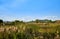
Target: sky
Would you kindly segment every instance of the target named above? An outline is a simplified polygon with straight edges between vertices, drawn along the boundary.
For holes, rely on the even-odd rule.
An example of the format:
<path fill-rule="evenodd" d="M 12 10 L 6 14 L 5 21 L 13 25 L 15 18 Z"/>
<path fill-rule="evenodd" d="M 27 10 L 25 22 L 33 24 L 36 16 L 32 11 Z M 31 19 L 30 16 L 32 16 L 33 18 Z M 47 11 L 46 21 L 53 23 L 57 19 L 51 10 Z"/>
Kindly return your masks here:
<path fill-rule="evenodd" d="M 6 21 L 19 20 L 29 21 L 30 20 L 41 19 L 45 19 L 58 20 L 60 19 L 60 0 L 0 0 L 0 19 L 4 19 L 2 20 Z"/>

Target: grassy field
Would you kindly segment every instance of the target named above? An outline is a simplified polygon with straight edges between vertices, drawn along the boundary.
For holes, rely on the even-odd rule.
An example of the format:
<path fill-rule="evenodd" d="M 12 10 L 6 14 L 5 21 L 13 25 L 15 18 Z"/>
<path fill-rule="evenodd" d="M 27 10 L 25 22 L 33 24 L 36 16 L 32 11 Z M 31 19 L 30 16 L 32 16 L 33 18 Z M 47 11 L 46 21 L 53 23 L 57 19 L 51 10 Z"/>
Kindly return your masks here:
<path fill-rule="evenodd" d="M 1 25 L 0 28 L 0 39 L 55 39 L 59 38 L 60 39 L 60 23 L 26 23 L 28 22 L 24 23 L 16 22 L 18 23 L 16 23 L 12 25 L 9 24 L 5 25 Z"/>
<path fill-rule="evenodd" d="M 43 21 L 38 22 L 40 21 L 39 20 L 31 22 L 26 22 L 20 21 L 8 22 L 4 22 L 1 20 L 0 22 L 3 22 L 1 23 L 0 24 L 0 39 L 58 39 L 59 38 L 60 39 L 60 23 L 58 22 L 54 22 L 50 20 L 45 21 L 47 20 Z M 40 24 L 40 22 L 41 22 L 41 23 Z"/>

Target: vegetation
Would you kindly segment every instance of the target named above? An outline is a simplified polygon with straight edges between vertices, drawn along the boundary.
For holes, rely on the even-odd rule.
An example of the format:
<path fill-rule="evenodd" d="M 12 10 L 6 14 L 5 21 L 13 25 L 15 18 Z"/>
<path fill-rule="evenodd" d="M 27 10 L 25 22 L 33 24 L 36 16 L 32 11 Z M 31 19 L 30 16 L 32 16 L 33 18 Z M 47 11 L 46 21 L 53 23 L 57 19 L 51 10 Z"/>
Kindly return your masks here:
<path fill-rule="evenodd" d="M 60 39 L 60 24 L 59 20 L 54 21 L 45 19 L 46 20 L 41 20 L 37 19 L 34 21 L 27 22 L 16 20 L 11 22 L 9 21 L 5 21 L 5 22 L 2 20 L 0 20 L 0 39 L 56 39 L 58 37 Z M 3 24 L 4 24 L 4 25 L 3 26 Z"/>

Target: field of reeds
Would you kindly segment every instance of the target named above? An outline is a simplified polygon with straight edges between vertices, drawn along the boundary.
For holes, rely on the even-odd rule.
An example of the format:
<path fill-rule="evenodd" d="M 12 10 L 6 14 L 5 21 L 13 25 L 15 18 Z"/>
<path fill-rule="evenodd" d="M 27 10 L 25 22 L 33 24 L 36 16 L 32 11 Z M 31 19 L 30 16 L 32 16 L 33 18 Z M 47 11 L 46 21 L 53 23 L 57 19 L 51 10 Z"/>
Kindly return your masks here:
<path fill-rule="evenodd" d="M 4 23 L 1 25 L 0 26 L 0 39 L 60 39 L 60 23 L 59 22 L 51 23 L 49 22 L 45 23 L 41 23 L 37 22 L 39 23 L 32 22 L 34 23 L 30 22 L 12 22 L 10 25 L 10 21 L 9 23 Z"/>

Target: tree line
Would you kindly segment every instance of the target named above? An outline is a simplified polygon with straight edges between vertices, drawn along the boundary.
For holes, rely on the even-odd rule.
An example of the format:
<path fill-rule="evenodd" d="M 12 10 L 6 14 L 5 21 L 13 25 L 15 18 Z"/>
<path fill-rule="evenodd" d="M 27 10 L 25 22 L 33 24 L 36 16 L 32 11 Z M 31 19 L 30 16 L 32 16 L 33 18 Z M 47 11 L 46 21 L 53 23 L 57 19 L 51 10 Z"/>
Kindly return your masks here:
<path fill-rule="evenodd" d="M 34 21 L 35 20 L 26 22 L 17 20 L 13 21 L 3 21 L 1 18 L 0 20 L 0 25 L 4 24 L 3 23 L 7 25 L 7 24 L 11 24 L 14 25 L 12 24 L 24 23 L 60 23 L 60 20 L 56 20 L 54 21 L 46 19 L 45 20 L 41 20 L 37 19 Z"/>

